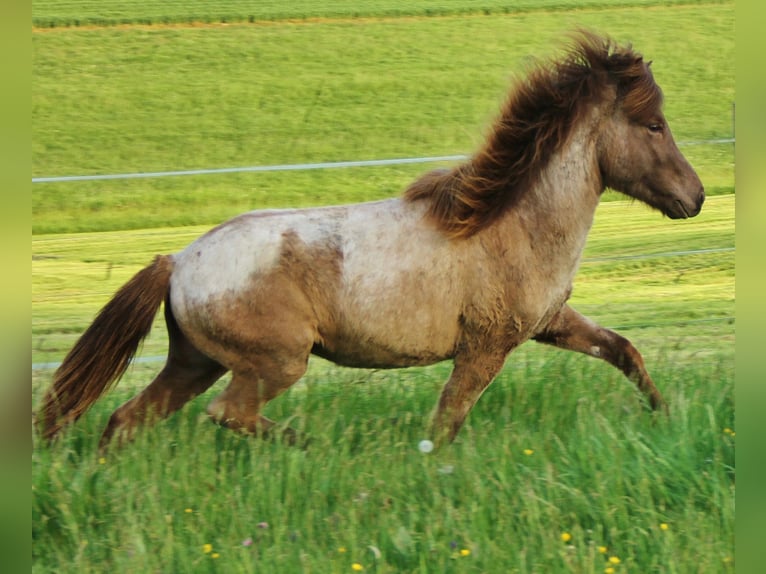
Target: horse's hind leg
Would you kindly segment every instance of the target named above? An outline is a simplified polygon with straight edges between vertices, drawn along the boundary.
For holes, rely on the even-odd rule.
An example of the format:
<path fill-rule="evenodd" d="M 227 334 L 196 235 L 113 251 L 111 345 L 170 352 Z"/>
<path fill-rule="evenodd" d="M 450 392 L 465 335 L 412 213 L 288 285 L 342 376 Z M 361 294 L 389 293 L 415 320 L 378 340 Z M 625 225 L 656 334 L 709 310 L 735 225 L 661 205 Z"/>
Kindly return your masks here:
<path fill-rule="evenodd" d="M 646 370 L 643 359 L 637 349 L 627 339 L 608 329 L 599 326 L 570 307 L 566 304 L 557 314 L 543 332 L 534 337 L 536 341 L 579 352 L 605 360 L 622 371 L 628 379 L 634 382 L 647 399 L 652 409 L 666 409 L 665 402 Z"/>
<path fill-rule="evenodd" d="M 179 329 L 166 300 L 165 314 L 169 338 L 169 349 L 167 361 L 163 369 L 143 391 L 117 409 L 112 415 L 100 441 L 101 448 L 105 447 L 114 436 L 118 435 L 121 442 L 131 437 L 135 428 L 140 424 L 166 417 L 180 408 L 190 400 L 206 390 L 228 370 L 195 348 Z"/>
<path fill-rule="evenodd" d="M 306 298 L 301 288 L 287 276 L 276 276 L 257 279 L 253 293 L 227 302 L 221 305 L 206 334 L 211 356 L 228 367 L 232 374 L 232 380 L 222 393 L 212 401 L 207 410 L 212 420 L 221 425 L 246 434 L 263 435 L 276 424 L 259 413 L 264 405 L 276 397 L 300 379 L 306 371 L 310 354 L 318 336 L 313 306 Z M 294 431 L 285 430 L 286 438 L 294 438 Z M 264 299 L 263 303 L 255 304 L 260 298 Z"/>
<path fill-rule="evenodd" d="M 275 423 L 260 413 L 264 405 L 295 383 L 306 371 L 309 352 L 308 347 L 304 353 L 296 354 L 291 360 L 276 360 L 271 356 L 262 355 L 255 358 L 249 366 L 233 372 L 231 381 L 225 390 L 210 403 L 207 412 L 215 422 L 244 434 L 267 435 Z M 285 429 L 284 438 L 292 444 L 296 441 L 296 433 L 291 429 Z"/>

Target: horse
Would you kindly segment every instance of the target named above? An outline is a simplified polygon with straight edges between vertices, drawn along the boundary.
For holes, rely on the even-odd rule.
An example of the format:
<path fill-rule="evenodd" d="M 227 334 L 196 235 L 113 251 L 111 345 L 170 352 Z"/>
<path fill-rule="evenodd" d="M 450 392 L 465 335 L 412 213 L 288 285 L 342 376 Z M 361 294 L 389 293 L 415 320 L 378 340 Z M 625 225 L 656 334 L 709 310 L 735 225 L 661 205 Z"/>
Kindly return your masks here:
<path fill-rule="evenodd" d="M 482 146 L 466 160 L 453 167 L 431 171 L 412 182 L 400 196 L 379 201 L 326 207 L 250 211 L 218 225 L 175 254 L 159 255 L 116 292 L 77 341 L 55 373 L 40 410 L 38 425 L 41 436 L 49 441 L 80 416 L 123 375 L 163 303 L 169 343 L 166 364 L 147 387 L 111 414 L 99 446 L 131 439 L 138 427 L 168 416 L 231 371 L 231 381 L 206 409 L 212 421 L 245 434 L 270 435 L 276 423 L 261 414 L 262 407 L 302 378 L 312 354 L 345 366 L 382 369 L 423 366 L 451 359 L 453 368 L 430 418 L 429 432 L 437 446 L 453 442 L 470 410 L 518 345 L 531 340 L 599 358 L 621 370 L 638 388 L 651 409 L 667 411 L 666 404 L 647 371 L 642 356 L 629 340 L 581 315 L 567 303 L 596 208 L 607 187 L 643 202 L 671 219 L 692 218 L 700 212 L 705 196 L 700 178 L 677 147 L 662 110 L 664 96 L 643 56 L 631 47 L 590 31 L 575 31 L 560 57 L 536 61 L 513 85 Z"/>

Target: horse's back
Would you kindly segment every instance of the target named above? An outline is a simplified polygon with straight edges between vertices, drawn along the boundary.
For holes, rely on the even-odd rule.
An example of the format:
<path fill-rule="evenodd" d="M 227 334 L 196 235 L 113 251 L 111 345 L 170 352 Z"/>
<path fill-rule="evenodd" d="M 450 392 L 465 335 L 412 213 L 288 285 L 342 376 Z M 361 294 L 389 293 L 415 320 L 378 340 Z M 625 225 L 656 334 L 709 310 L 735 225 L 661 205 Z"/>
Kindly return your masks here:
<path fill-rule="evenodd" d="M 201 299 L 236 293 L 251 288 L 254 280 L 277 271 L 290 248 L 297 241 L 317 245 L 333 236 L 343 211 L 337 207 L 318 216 L 311 214 L 311 210 L 283 210 L 255 211 L 238 216 L 218 226 L 196 240 L 185 249 L 174 256 L 175 270 L 172 282 L 173 287 L 182 288 L 188 296 Z"/>

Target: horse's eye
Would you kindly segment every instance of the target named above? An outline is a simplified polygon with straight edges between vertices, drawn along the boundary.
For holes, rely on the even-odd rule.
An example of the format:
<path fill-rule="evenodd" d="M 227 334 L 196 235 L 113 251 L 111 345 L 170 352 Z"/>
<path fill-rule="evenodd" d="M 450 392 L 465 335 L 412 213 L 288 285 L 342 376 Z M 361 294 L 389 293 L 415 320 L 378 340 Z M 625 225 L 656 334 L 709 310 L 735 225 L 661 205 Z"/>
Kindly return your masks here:
<path fill-rule="evenodd" d="M 661 123 L 654 123 L 648 125 L 648 128 L 650 132 L 660 134 L 658 133 L 662 133 L 664 129 L 664 125 Z"/>

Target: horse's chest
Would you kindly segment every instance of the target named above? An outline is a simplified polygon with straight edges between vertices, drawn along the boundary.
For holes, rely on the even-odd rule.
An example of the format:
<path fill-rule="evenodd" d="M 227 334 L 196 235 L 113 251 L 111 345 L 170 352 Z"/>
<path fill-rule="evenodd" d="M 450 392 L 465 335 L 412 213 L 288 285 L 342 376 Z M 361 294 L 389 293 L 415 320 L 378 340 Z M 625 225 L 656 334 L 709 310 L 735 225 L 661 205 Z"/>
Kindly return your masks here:
<path fill-rule="evenodd" d="M 545 327 L 566 302 L 571 293 L 572 288 L 571 277 L 566 276 L 554 278 L 539 268 L 533 271 L 508 275 L 503 282 L 496 282 L 494 288 L 487 285 L 479 292 L 474 292 L 475 297 L 465 308 L 465 327 L 469 335 L 481 334 L 488 339 L 497 339 L 502 342 L 502 346 L 510 349 L 532 337 Z"/>

